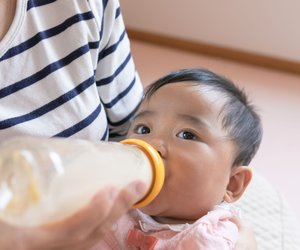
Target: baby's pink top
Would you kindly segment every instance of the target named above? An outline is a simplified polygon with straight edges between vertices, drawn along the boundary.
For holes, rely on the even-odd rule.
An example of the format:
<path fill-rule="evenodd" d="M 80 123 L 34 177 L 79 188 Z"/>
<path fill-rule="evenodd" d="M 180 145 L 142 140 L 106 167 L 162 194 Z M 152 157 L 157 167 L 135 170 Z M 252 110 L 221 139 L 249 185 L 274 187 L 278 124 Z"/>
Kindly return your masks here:
<path fill-rule="evenodd" d="M 238 210 L 227 204 L 222 204 L 192 224 L 183 224 L 171 225 L 158 223 L 149 216 L 142 213 L 138 210 L 133 210 L 124 216 L 113 226 L 112 231 L 107 234 L 108 235 L 90 250 L 105 250 L 109 249 L 118 250 L 129 250 L 133 249 L 138 250 L 189 250 L 204 249 L 219 250 L 234 249 L 235 244 L 238 236 L 238 227 L 228 219 L 234 216 L 238 216 Z"/>

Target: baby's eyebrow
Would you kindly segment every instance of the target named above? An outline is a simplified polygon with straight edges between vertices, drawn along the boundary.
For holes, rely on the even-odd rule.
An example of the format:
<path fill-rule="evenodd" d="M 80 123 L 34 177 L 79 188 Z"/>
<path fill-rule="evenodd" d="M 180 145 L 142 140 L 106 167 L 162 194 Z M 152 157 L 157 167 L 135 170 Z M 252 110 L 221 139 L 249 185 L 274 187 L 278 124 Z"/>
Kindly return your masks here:
<path fill-rule="evenodd" d="M 145 111 L 138 112 L 133 116 L 133 120 L 138 119 L 139 119 L 149 116 L 153 115 L 153 114 L 156 112 L 147 110 Z"/>
<path fill-rule="evenodd" d="M 198 117 L 186 114 L 179 114 L 177 115 L 179 119 L 181 119 L 185 120 L 194 125 L 198 127 L 205 128 L 205 129 L 209 129 L 211 127 L 209 123 L 203 119 L 202 119 Z"/>

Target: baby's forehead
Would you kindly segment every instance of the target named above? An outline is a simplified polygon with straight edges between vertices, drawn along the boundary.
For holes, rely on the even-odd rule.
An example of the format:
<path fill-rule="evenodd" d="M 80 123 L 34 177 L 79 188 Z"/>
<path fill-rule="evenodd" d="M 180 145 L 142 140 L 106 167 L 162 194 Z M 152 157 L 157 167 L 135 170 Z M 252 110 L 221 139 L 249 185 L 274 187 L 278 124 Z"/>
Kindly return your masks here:
<path fill-rule="evenodd" d="M 172 89 L 178 90 L 178 92 L 183 94 L 187 92 L 191 95 L 198 98 L 197 99 L 202 102 L 204 100 L 208 101 L 211 105 L 215 105 L 222 106 L 228 101 L 230 94 L 226 90 L 205 83 L 193 81 L 183 81 L 177 82 L 168 83 L 160 87 L 154 91 L 145 95 L 147 99 L 152 99 L 150 98 L 158 93 L 163 93 L 167 96 L 173 93 Z M 178 97 L 178 102 L 183 102 L 183 106 L 185 101 Z M 161 95 L 161 98 L 164 98 L 164 95 Z"/>
<path fill-rule="evenodd" d="M 147 95 L 141 105 L 144 108 L 149 105 L 157 110 L 161 108 L 162 109 L 164 108 L 159 105 L 168 106 L 172 102 L 171 110 L 183 111 L 180 113 L 185 113 L 201 111 L 200 114 L 208 113 L 219 116 L 219 114 L 223 111 L 226 100 L 226 95 L 219 90 L 210 86 L 203 84 L 195 82 L 175 82 L 173 83 L 169 83 L 164 85 Z"/>
<path fill-rule="evenodd" d="M 177 88 L 182 89 L 189 88 L 195 91 L 206 93 L 215 93 L 215 95 L 221 95 L 224 97 L 229 95 L 229 93 L 227 92 L 225 87 L 221 87 L 221 85 L 211 84 L 205 82 L 191 81 L 178 81 L 180 82 L 175 82 L 167 83 L 162 86 L 161 86 L 154 91 L 153 91 L 152 95 L 153 94 L 156 92 L 163 90 L 167 88 Z"/>

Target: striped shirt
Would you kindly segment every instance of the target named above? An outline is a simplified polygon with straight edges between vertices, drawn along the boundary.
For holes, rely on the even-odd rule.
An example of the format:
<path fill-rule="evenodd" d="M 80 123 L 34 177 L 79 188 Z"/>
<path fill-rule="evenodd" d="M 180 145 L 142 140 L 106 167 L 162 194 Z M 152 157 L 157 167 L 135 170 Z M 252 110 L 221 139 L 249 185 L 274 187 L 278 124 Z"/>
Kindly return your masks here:
<path fill-rule="evenodd" d="M 121 135 L 125 133 L 129 122 L 140 101 L 143 89 L 135 68 L 131 54 L 129 41 L 125 30 L 118 0 L 17 0 L 16 13 L 12 24 L 8 32 L 0 42 L 0 137 L 2 141 L 13 136 L 25 134 L 52 137 L 71 137 L 88 139 L 93 141 L 106 140 L 110 136 Z"/>

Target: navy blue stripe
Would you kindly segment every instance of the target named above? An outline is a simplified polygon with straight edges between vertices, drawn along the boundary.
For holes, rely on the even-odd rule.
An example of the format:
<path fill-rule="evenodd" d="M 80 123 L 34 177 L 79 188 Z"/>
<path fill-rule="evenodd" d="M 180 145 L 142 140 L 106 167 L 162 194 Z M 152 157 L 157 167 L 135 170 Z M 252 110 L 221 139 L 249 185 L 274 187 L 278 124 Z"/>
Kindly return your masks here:
<path fill-rule="evenodd" d="M 108 2 L 108 0 L 102 0 L 103 8 L 103 10 L 105 10 L 107 6 Z"/>
<path fill-rule="evenodd" d="M 97 108 L 87 117 L 83 120 L 79 122 L 71 127 L 53 136 L 56 137 L 69 137 L 73 135 L 90 125 L 99 115 L 101 111 L 101 105 L 99 104 Z"/>
<path fill-rule="evenodd" d="M 49 4 L 54 2 L 57 0 L 29 0 L 27 6 L 27 11 L 32 8 L 34 7 L 38 7 L 40 6 Z"/>
<path fill-rule="evenodd" d="M 0 99 L 16 92 L 31 85 L 44 78 L 55 71 L 69 64 L 73 61 L 89 51 L 89 45 L 85 45 L 77 49 L 65 57 L 47 66 L 41 70 L 30 76 L 22 80 L 8 86 L 4 88 L 0 89 Z"/>
<path fill-rule="evenodd" d="M 99 41 L 95 41 L 97 42 L 89 42 L 88 45 L 90 49 L 98 49 L 99 47 Z"/>
<path fill-rule="evenodd" d="M 13 47 L 6 52 L 0 60 L 1 61 L 2 61 L 17 55 L 31 48 L 43 40 L 51 37 L 57 35 L 76 23 L 84 20 L 88 20 L 93 18 L 93 16 L 92 12 L 85 12 L 87 13 L 77 14 L 67 19 L 62 23 L 57 26 L 44 31 L 42 31 L 38 33 L 31 38 L 24 42 L 14 47 Z"/>
<path fill-rule="evenodd" d="M 105 57 L 110 54 L 114 52 L 118 47 L 121 42 L 124 38 L 126 33 L 126 31 L 124 30 L 116 43 L 105 49 L 100 52 L 98 58 L 98 62 Z"/>
<path fill-rule="evenodd" d="M 129 121 L 133 116 L 137 110 L 140 104 L 138 104 L 134 109 L 133 111 L 129 113 L 130 114 L 121 120 L 117 122 L 114 122 L 110 121 L 109 117 L 108 120 L 109 125 L 110 125 L 115 127 L 120 126 Z"/>
<path fill-rule="evenodd" d="M 128 87 L 114 98 L 111 102 L 107 103 L 104 104 L 105 108 L 109 108 L 108 109 L 113 107 L 116 103 L 130 92 L 135 83 L 136 79 L 135 76 L 134 78 Z"/>
<path fill-rule="evenodd" d="M 71 90 L 57 98 L 43 106 L 27 114 L 12 118 L 1 121 L 0 122 L 0 129 L 5 129 L 16 125 L 22 123 L 32 120 L 45 114 L 53 110 L 62 105 L 73 98 L 78 95 L 94 83 L 94 76 L 92 76 Z"/>
<path fill-rule="evenodd" d="M 112 75 L 108 77 L 101 79 L 98 81 L 97 82 L 97 86 L 101 86 L 106 85 L 112 82 L 117 75 L 124 69 L 129 61 L 130 61 L 131 57 L 131 53 L 129 51 L 129 53 L 125 59 Z"/>
<path fill-rule="evenodd" d="M 106 127 L 105 133 L 103 135 L 100 140 L 103 141 L 108 139 L 108 127 Z"/>
<path fill-rule="evenodd" d="M 119 6 L 116 10 L 115 19 L 116 19 L 120 16 L 121 12 L 120 8 Z"/>

